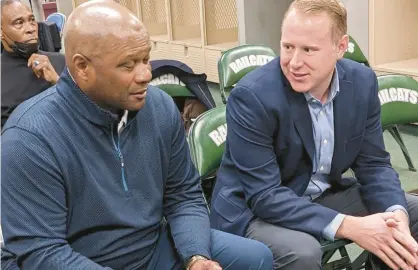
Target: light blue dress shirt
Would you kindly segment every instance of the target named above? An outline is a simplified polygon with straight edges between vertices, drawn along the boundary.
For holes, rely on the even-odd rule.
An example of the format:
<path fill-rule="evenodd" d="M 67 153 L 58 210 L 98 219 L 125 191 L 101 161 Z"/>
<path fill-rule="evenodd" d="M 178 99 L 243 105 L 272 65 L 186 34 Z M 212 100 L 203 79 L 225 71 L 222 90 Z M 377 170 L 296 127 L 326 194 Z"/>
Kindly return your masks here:
<path fill-rule="evenodd" d="M 307 101 L 312 121 L 313 136 L 315 144 L 315 154 L 313 158 L 313 173 L 309 184 L 304 194 L 306 198 L 313 200 L 321 195 L 326 190 L 330 187 L 330 181 L 329 176 L 332 162 L 334 147 L 334 126 L 333 101 L 340 91 L 339 86 L 338 72 L 336 68 L 331 83 L 329 94 L 326 102 L 323 104 L 309 93 L 305 93 L 305 97 Z M 346 215 L 342 214 L 338 214 L 334 219 L 323 231 L 323 236 L 329 240 L 334 240 L 337 231 Z M 408 214 L 405 208 L 399 205 L 395 205 L 387 209 L 387 212 L 402 209 Z"/>

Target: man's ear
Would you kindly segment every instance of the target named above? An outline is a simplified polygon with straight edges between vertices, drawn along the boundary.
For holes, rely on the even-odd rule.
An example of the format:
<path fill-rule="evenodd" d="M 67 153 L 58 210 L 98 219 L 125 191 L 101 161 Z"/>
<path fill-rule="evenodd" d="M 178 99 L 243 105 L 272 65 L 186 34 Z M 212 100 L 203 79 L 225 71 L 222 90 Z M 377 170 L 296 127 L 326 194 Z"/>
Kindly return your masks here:
<path fill-rule="evenodd" d="M 339 59 L 343 58 L 346 51 L 347 51 L 349 40 L 349 36 L 346 34 L 345 36 L 344 34 L 338 42 L 337 45 L 337 49 L 338 59 Z"/>
<path fill-rule="evenodd" d="M 72 65 L 73 63 L 75 73 L 77 73 L 78 77 L 83 80 L 88 82 L 89 74 L 92 70 L 91 71 L 92 68 L 90 64 L 89 66 L 89 62 L 86 57 L 81 54 L 75 54 L 72 59 Z"/>

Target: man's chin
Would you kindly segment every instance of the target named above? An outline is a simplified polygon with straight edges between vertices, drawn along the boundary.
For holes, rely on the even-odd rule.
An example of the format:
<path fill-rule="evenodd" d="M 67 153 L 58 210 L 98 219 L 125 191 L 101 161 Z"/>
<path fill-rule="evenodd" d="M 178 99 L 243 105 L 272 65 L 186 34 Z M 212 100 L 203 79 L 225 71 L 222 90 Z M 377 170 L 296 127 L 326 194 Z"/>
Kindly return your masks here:
<path fill-rule="evenodd" d="M 310 86 L 308 84 L 302 83 L 292 82 L 290 83 L 292 87 L 292 88 L 295 92 L 304 93 L 309 92 L 310 90 Z"/>
<path fill-rule="evenodd" d="M 132 111 L 138 111 L 142 109 L 144 107 L 145 103 L 145 99 L 141 99 L 143 100 L 138 100 L 138 101 L 131 104 L 130 104 L 124 108 L 125 110 Z"/>

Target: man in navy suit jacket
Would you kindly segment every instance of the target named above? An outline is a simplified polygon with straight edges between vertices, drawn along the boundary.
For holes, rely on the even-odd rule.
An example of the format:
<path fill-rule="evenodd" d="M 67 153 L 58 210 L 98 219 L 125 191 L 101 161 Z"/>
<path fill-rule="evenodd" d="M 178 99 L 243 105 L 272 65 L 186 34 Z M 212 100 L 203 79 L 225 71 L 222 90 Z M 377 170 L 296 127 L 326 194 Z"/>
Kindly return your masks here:
<path fill-rule="evenodd" d="M 321 269 L 320 239 L 330 239 L 343 238 L 350 239 L 379 257 L 391 268 L 413 269 L 417 262 L 417 197 L 405 194 L 400 185 L 398 175 L 391 166 L 389 154 L 385 151 L 380 120 L 380 108 L 376 75 L 371 69 L 349 60 L 342 59 L 348 45 L 346 9 L 336 0 L 295 0 L 288 11 L 282 24 L 281 56 L 243 78 L 231 93 L 227 107 L 227 133 L 226 150 L 212 198 L 211 224 L 214 228 L 259 240 L 271 248 L 275 261 L 275 269 Z M 343 174 L 351 168 L 357 178 L 343 178 Z"/>

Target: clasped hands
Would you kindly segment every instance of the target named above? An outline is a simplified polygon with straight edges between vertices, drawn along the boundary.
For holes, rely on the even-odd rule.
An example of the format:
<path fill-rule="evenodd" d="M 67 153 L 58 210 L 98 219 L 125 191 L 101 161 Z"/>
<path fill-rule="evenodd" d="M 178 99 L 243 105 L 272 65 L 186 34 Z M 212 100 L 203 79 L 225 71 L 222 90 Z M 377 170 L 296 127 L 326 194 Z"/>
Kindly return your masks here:
<path fill-rule="evenodd" d="M 349 239 L 356 243 L 361 247 L 377 256 L 390 267 L 393 269 L 411 270 L 418 269 L 418 244 L 411 235 L 408 222 L 408 217 L 403 210 L 397 210 L 393 212 L 382 213 L 361 217 L 346 216 L 335 236 L 339 237 Z"/>

